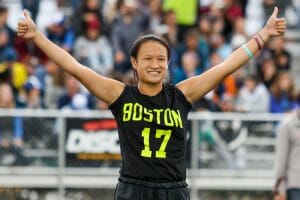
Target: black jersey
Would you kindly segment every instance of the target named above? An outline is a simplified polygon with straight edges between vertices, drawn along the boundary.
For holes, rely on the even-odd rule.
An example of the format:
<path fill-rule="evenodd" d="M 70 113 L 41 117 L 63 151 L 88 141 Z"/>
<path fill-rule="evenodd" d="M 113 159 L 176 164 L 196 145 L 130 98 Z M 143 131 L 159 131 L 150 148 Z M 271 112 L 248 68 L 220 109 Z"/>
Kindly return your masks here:
<path fill-rule="evenodd" d="M 137 86 L 126 86 L 119 98 L 110 106 L 110 108 L 117 122 L 122 158 L 122 162 L 120 174 L 125 177 L 131 177 L 136 179 L 145 180 L 156 182 L 169 182 L 182 181 L 186 179 L 185 151 L 186 145 L 187 116 L 190 109 L 191 105 L 181 91 L 174 86 L 169 84 L 165 84 L 161 92 L 154 96 L 148 96 L 140 93 Z"/>

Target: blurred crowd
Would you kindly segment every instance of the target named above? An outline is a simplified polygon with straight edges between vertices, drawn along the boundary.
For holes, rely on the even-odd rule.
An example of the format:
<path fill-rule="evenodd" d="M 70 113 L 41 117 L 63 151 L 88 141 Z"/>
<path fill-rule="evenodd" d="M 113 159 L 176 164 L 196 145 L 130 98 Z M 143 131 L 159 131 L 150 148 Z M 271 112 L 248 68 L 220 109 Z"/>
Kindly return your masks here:
<path fill-rule="evenodd" d="M 120 0 L 74 0 L 70 1 L 54 0 L 49 1 L 29 0 L 21 0 L 19 6 L 28 10 L 40 29 L 51 40 L 74 56 L 78 61 L 94 70 L 98 73 L 124 82 L 128 84 L 134 84 L 135 80 L 130 66 L 130 48 L 137 37 L 146 33 L 152 33 L 159 34 L 168 41 L 171 47 L 171 58 L 167 80 L 175 84 L 194 75 L 198 75 L 221 62 L 262 28 L 275 5 L 279 7 L 281 17 L 286 15 L 289 28 L 299 28 L 299 21 L 300 5 L 299 1 L 269 0 Z M 73 77 L 65 73 L 56 64 L 51 61 L 31 42 L 22 40 L 16 36 L 16 32 L 8 23 L 8 16 L 10 11 L 8 7 L 9 1 L 0 1 L 0 108 L 33 108 L 56 109 L 107 109 L 108 106 L 93 96 Z M 273 40 L 245 67 L 224 79 L 221 84 L 194 105 L 194 110 L 205 110 L 227 112 L 262 112 L 281 113 L 288 112 L 300 105 L 300 93 L 294 82 L 291 69 L 292 58 L 290 53 L 286 48 L 286 41 L 284 36 Z M 50 5 L 42 6 L 45 2 Z"/>

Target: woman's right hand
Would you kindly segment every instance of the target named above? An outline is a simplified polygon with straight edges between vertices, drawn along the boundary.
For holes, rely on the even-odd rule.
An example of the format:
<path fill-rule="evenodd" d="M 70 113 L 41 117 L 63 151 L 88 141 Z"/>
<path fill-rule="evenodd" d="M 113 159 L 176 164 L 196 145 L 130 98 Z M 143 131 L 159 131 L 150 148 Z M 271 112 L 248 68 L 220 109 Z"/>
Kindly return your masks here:
<path fill-rule="evenodd" d="M 28 11 L 24 10 L 24 15 L 25 19 L 23 19 L 18 22 L 17 33 L 18 36 L 24 39 L 33 39 L 37 30 L 36 24 L 33 21 L 29 15 Z"/>

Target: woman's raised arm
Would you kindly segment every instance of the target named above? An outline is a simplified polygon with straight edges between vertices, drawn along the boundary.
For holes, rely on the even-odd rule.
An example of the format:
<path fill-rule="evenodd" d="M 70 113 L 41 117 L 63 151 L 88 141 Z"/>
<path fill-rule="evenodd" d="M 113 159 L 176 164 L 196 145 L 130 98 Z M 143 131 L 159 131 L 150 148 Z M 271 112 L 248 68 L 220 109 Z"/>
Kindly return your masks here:
<path fill-rule="evenodd" d="M 255 38 L 253 38 L 241 47 L 236 50 L 226 59 L 221 63 L 213 67 L 204 73 L 200 75 L 191 78 L 183 81 L 177 84 L 177 86 L 184 94 L 188 100 L 192 103 L 198 100 L 208 92 L 215 87 L 228 75 L 232 73 L 241 67 L 252 58 L 255 53 L 266 43 L 273 37 L 280 36 L 284 34 L 286 27 L 286 23 L 284 18 L 277 18 L 278 10 L 275 6 L 273 13 L 269 18 L 264 28 L 259 32 Z"/>
<path fill-rule="evenodd" d="M 52 42 L 40 32 L 33 21 L 30 17 L 26 10 L 24 12 L 25 19 L 18 21 L 18 27 L 17 32 L 18 36 L 24 39 L 31 40 L 54 62 L 59 66 L 79 80 L 88 90 L 100 99 L 108 104 L 110 104 L 116 100 L 120 95 L 124 88 L 124 84 L 115 80 L 102 76 L 87 67 L 82 65 L 76 60 L 67 52 Z M 84 49 L 81 50 L 84 51 Z"/>

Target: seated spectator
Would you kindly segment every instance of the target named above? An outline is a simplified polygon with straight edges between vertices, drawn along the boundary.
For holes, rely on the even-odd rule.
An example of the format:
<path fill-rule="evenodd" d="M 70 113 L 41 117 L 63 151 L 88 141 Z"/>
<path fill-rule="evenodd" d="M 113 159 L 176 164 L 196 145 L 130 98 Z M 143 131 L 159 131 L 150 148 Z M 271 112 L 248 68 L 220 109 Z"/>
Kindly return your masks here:
<path fill-rule="evenodd" d="M 226 96 L 230 96 L 234 98 L 235 98 L 238 92 L 237 80 L 236 79 L 234 75 L 235 74 L 231 74 L 225 78 L 216 88 L 208 93 L 208 94 L 204 97 L 210 99 L 215 105 L 219 104 L 224 95 Z M 210 56 L 210 64 L 211 66 L 215 66 L 220 63 L 221 63 L 222 59 L 218 53 L 216 52 L 212 52 Z M 236 73 L 239 71 L 235 72 Z"/>
<path fill-rule="evenodd" d="M 176 14 L 176 18 L 179 29 L 178 32 L 178 41 L 183 43 L 185 32 L 196 25 L 197 21 L 198 4 L 198 0 L 187 0 L 183 1 L 181 0 L 177 1 L 171 0 L 166 0 L 162 1 L 163 6 L 163 10 L 166 11 L 173 10 Z"/>
<path fill-rule="evenodd" d="M 273 39 L 270 45 L 271 49 L 272 56 L 275 61 L 277 71 L 282 70 L 290 70 L 291 68 L 291 56 L 289 52 L 286 48 L 285 46 L 285 42 L 283 37 L 279 37 Z"/>
<path fill-rule="evenodd" d="M 0 123 L 0 165 L 19 165 L 24 164 L 24 159 L 22 155 L 23 138 L 24 134 L 23 129 L 23 119 L 20 117 L 14 117 L 13 119 L 9 118 L 1 118 Z M 6 83 L 0 83 L 0 108 L 5 109 L 11 109 L 15 108 L 14 95 L 12 89 L 10 85 Z"/>
<path fill-rule="evenodd" d="M 8 11 L 7 7 L 4 6 L 0 4 L 0 62 L 3 62 L 5 58 L 6 52 L 9 51 L 14 48 L 14 42 L 16 35 L 14 31 L 7 25 Z"/>
<path fill-rule="evenodd" d="M 25 87 L 26 95 L 26 107 L 29 108 L 33 109 L 34 108 L 42 108 L 41 95 L 41 84 L 37 77 L 33 75 L 31 75 L 28 79 L 24 86 Z"/>
<path fill-rule="evenodd" d="M 258 73 L 262 81 L 267 88 L 270 89 L 271 86 L 277 72 L 275 63 L 273 59 L 269 58 L 263 61 L 260 66 L 259 73 Z"/>
<path fill-rule="evenodd" d="M 39 11 L 40 1 L 41 0 L 22 0 L 22 5 L 23 9 L 29 10 L 31 14 L 33 20 L 36 21 L 36 17 L 37 17 Z"/>
<path fill-rule="evenodd" d="M 184 40 L 184 43 L 179 46 L 178 50 L 179 62 L 179 66 L 182 65 L 182 56 L 185 52 L 192 51 L 196 53 L 199 58 L 199 60 L 198 67 L 202 74 L 208 67 L 209 66 L 208 62 L 209 56 L 209 50 L 206 42 L 201 40 L 197 29 L 191 29 L 186 32 Z"/>
<path fill-rule="evenodd" d="M 271 86 L 270 110 L 270 112 L 275 113 L 282 113 L 289 112 L 296 108 L 297 107 L 296 96 L 295 97 L 294 83 L 293 79 L 290 73 L 288 72 L 280 72 L 275 76 L 274 81 Z"/>
<path fill-rule="evenodd" d="M 93 107 L 91 100 L 88 95 L 82 92 L 80 86 L 80 84 L 78 80 L 72 76 L 68 74 L 65 74 L 65 88 L 66 90 L 58 100 L 58 108 L 61 109 L 72 109 L 76 110 L 89 109 Z"/>
<path fill-rule="evenodd" d="M 208 16 L 204 16 L 202 17 L 201 17 L 198 23 L 198 27 L 199 37 L 200 42 L 202 42 L 207 45 L 207 49 L 209 49 L 208 44 L 212 31 L 212 26 L 213 18 Z"/>
<path fill-rule="evenodd" d="M 12 49 L 6 52 L 6 53 L 4 62 L 0 63 L 0 82 L 7 83 L 12 86 L 13 89 L 16 106 L 17 107 L 24 107 L 26 104 L 24 89 L 24 85 L 28 78 L 26 66 L 22 63 L 17 61 L 17 53 Z"/>
<path fill-rule="evenodd" d="M 240 90 L 237 98 L 236 107 L 237 111 L 246 112 L 268 112 L 269 110 L 269 99 L 270 99 L 268 90 L 267 89 L 263 84 L 259 82 L 258 78 L 254 75 L 250 75 L 245 79 L 244 84 Z"/>
<path fill-rule="evenodd" d="M 240 17 L 236 19 L 235 20 L 233 26 L 233 31 L 231 39 L 231 44 L 234 50 L 235 49 L 236 49 L 244 44 L 248 39 L 248 37 L 245 31 L 244 18 Z"/>
<path fill-rule="evenodd" d="M 198 67 L 199 59 L 198 55 L 195 52 L 191 51 L 187 51 L 189 52 L 185 52 L 182 56 L 182 66 L 175 69 L 173 80 L 173 83 L 176 84 L 186 79 L 200 74 L 201 72 L 200 68 Z"/>
<path fill-rule="evenodd" d="M 130 56 L 130 51 L 133 44 L 137 37 L 149 30 L 149 11 L 143 7 L 139 6 L 139 2 L 136 0 L 129 1 L 123 0 L 118 0 L 117 3 L 118 14 L 112 25 L 112 41 L 114 56 L 115 70 L 124 73 L 131 69 Z"/>
<path fill-rule="evenodd" d="M 82 0 L 84 1 L 80 1 L 80 4 L 77 9 L 73 10 L 73 12 L 71 18 L 72 26 L 75 32 L 76 36 L 84 35 L 85 33 L 86 25 L 88 21 L 94 20 L 99 21 L 102 26 L 102 33 L 106 33 L 106 31 L 108 31 L 103 29 L 107 27 L 103 19 L 102 6 L 103 8 L 104 1 L 98 0 Z"/>
<path fill-rule="evenodd" d="M 226 39 L 224 35 L 220 33 L 216 33 L 211 36 L 210 44 L 212 51 L 216 51 L 218 53 L 222 60 L 224 60 L 230 55 L 233 50 L 233 49 L 230 43 L 227 42 Z"/>
<path fill-rule="evenodd" d="M 73 47 L 75 40 L 75 34 L 71 27 L 68 26 L 66 22 L 66 15 L 65 17 L 63 13 L 59 13 L 59 12 L 53 16 L 52 23 L 49 24 L 46 29 L 46 34 L 49 39 L 55 43 L 60 46 L 65 50 L 69 52 L 73 49 Z"/>
<path fill-rule="evenodd" d="M 170 10 L 165 13 L 164 19 L 164 23 L 166 27 L 166 33 L 162 34 L 162 37 L 168 42 L 170 46 L 171 54 L 169 63 L 168 68 L 170 75 L 170 79 L 173 80 L 174 72 L 174 71 L 179 65 L 179 58 L 180 60 L 178 53 L 178 28 L 176 21 L 176 16 L 175 12 Z"/>
<path fill-rule="evenodd" d="M 162 0 L 151 0 L 153 1 L 149 1 L 148 6 L 149 6 L 150 14 L 150 21 L 149 26 L 151 31 L 156 34 L 161 35 L 165 33 L 167 29 L 165 24 L 163 24 L 163 20 L 164 18 L 162 8 Z"/>
<path fill-rule="evenodd" d="M 55 63 L 51 61 L 49 61 L 45 64 L 46 74 L 43 81 L 44 81 L 44 94 L 43 103 L 46 108 L 50 109 L 54 109 L 58 107 L 59 98 L 63 95 L 64 91 L 64 74 L 62 70 Z"/>
<path fill-rule="evenodd" d="M 247 4 L 246 5 L 245 17 L 246 15 L 245 22 L 245 29 L 248 36 L 250 36 L 254 35 L 263 27 L 265 15 L 263 7 L 262 1 L 252 0 L 246 0 Z"/>
<path fill-rule="evenodd" d="M 86 31 L 84 35 L 78 37 L 75 42 L 74 49 L 74 56 L 83 64 L 90 67 L 95 71 L 105 76 L 111 71 L 113 70 L 113 58 L 111 46 L 107 38 L 101 33 L 100 28 L 100 21 L 92 20 L 87 22 L 87 27 Z"/>
<path fill-rule="evenodd" d="M 232 0 L 227 0 L 225 1 L 224 2 L 224 15 L 226 19 L 227 22 L 228 20 L 228 34 L 230 34 L 233 32 L 232 30 L 237 19 L 245 18 L 244 17 L 244 16 L 242 8 L 240 1 Z"/>

